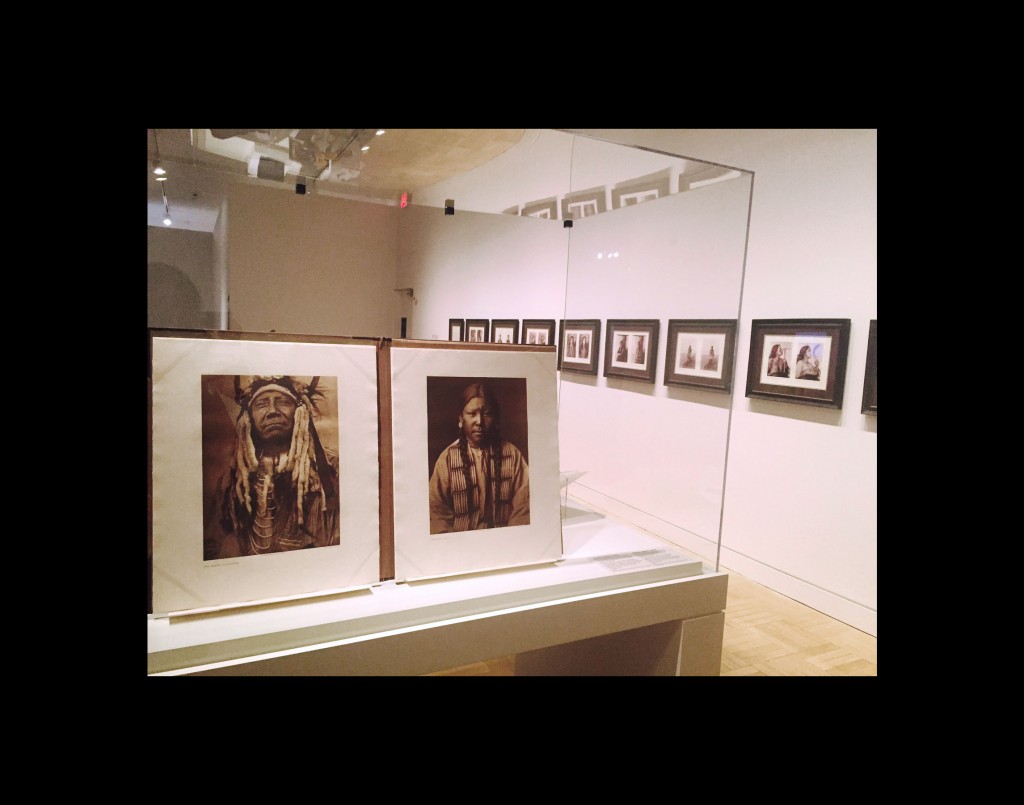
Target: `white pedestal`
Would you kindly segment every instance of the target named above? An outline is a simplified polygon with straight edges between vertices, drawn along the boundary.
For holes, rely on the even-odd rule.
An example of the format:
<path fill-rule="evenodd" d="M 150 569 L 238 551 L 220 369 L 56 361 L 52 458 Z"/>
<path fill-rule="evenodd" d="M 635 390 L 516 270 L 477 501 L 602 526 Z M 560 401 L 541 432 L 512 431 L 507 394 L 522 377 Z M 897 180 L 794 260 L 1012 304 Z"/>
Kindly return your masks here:
<path fill-rule="evenodd" d="M 515 653 L 517 675 L 719 675 L 728 577 L 720 572 L 705 572 L 701 562 L 674 551 L 655 538 L 569 505 L 563 525 L 564 558 L 555 563 L 401 584 L 390 583 L 322 597 L 254 605 L 210 613 L 149 618 L 148 668 L 151 675 L 242 675 L 247 676 L 420 675 Z"/>

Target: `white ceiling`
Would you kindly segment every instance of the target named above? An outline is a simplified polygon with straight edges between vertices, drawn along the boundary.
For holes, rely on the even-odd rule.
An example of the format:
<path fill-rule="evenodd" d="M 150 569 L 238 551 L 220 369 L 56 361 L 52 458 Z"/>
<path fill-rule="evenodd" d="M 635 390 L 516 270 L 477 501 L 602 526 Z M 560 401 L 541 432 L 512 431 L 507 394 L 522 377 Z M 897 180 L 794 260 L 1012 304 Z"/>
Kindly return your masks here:
<path fill-rule="evenodd" d="M 611 143 L 552 129 L 393 129 L 377 135 L 377 129 L 270 129 L 258 130 L 148 129 L 148 225 L 162 227 L 167 201 L 174 227 L 212 232 L 231 184 L 241 182 L 296 194 L 297 185 L 305 185 L 306 195 L 326 195 L 397 206 L 403 193 L 408 193 L 413 204 L 442 207 L 447 199 L 455 199 L 457 209 L 496 213 L 520 210 L 530 202 L 556 199 L 571 191 L 618 186 L 644 176 L 673 175 L 670 193 L 678 192 L 674 177 L 688 175 L 691 189 L 704 183 L 728 178 L 731 171 L 680 157 Z M 157 182 L 152 170 L 158 162 L 167 170 L 167 182 Z"/>
<path fill-rule="evenodd" d="M 148 129 L 148 224 L 159 227 L 169 206 L 174 227 L 212 231 L 230 183 L 243 182 L 296 193 L 296 185 L 305 185 L 307 194 L 330 195 L 397 206 L 403 193 L 415 194 L 421 188 L 471 170 L 509 150 L 522 139 L 527 129 L 396 129 L 377 134 L 378 129 Z M 151 170 L 158 163 L 167 170 L 167 180 L 159 183 Z"/>

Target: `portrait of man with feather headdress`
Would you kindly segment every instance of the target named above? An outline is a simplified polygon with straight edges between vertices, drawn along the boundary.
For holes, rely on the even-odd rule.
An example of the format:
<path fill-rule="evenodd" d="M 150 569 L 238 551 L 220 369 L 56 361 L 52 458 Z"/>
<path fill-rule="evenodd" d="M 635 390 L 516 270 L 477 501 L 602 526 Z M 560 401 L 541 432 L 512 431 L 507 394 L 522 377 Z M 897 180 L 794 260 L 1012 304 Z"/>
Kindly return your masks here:
<path fill-rule="evenodd" d="M 325 414 L 321 409 L 327 398 L 326 384 L 317 376 L 308 381 L 289 375 L 267 376 L 204 376 L 203 460 L 205 480 L 216 478 L 215 484 L 204 483 L 204 560 L 265 554 L 340 544 L 339 503 L 339 466 L 337 449 L 328 448 L 317 424 Z"/>

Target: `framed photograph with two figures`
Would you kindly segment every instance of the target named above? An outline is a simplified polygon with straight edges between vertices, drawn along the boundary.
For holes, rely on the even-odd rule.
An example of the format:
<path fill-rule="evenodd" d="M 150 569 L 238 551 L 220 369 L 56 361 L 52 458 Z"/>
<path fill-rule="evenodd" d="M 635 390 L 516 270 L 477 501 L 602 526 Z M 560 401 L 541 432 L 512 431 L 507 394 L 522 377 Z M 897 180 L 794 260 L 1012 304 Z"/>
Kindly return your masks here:
<path fill-rule="evenodd" d="M 463 340 L 470 342 L 478 342 L 482 343 L 490 341 L 490 319 L 466 319 L 465 336 Z"/>
<path fill-rule="evenodd" d="M 660 320 L 640 319 L 608 319 L 606 326 L 606 346 L 604 368 L 604 376 L 638 380 L 652 384 L 655 378 Z"/>
<path fill-rule="evenodd" d="M 493 319 L 491 322 L 491 339 L 492 343 L 518 344 L 519 340 L 519 320 L 515 319 Z"/>
<path fill-rule="evenodd" d="M 731 391 L 737 326 L 737 320 L 711 319 L 696 319 L 692 320 L 670 319 L 668 323 L 664 384 L 669 386 L 692 387 L 727 393 Z"/>
<path fill-rule="evenodd" d="M 572 320 L 561 320 L 561 328 L 558 355 L 558 370 L 591 375 L 597 375 L 598 357 L 600 352 L 601 324 L 600 319 Z"/>
<path fill-rule="evenodd" d="M 851 319 L 754 319 L 751 324 L 751 335 L 746 397 L 782 401 L 838 409 L 842 407 Z"/>
<path fill-rule="evenodd" d="M 862 414 L 877 415 L 877 319 L 870 321 L 864 385 L 862 399 Z"/>
<path fill-rule="evenodd" d="M 523 319 L 522 326 L 521 343 L 529 345 L 554 345 L 555 341 L 555 319 Z"/>
<path fill-rule="evenodd" d="M 465 340 L 465 319 L 449 319 L 449 341 L 461 341 Z"/>

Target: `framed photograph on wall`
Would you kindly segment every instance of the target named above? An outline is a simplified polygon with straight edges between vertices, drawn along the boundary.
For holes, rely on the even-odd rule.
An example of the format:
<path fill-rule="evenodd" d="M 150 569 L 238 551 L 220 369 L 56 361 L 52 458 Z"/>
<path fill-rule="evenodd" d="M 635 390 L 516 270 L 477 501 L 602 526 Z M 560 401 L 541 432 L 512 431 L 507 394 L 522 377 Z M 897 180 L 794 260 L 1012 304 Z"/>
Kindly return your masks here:
<path fill-rule="evenodd" d="M 466 334 L 464 340 L 468 342 L 479 342 L 481 343 L 490 341 L 490 321 L 487 319 L 466 319 Z"/>
<path fill-rule="evenodd" d="M 608 319 L 606 326 L 606 346 L 604 368 L 604 376 L 639 380 L 650 383 L 654 383 L 660 320 L 640 319 Z"/>
<path fill-rule="evenodd" d="M 694 387 L 727 393 L 731 391 L 737 320 L 706 319 L 692 320 L 669 319 L 668 323 L 666 359 L 664 378 L 664 385 Z"/>
<path fill-rule="evenodd" d="M 524 319 L 522 323 L 522 328 L 521 343 L 532 345 L 554 345 L 555 341 L 555 319 Z"/>
<path fill-rule="evenodd" d="M 851 319 L 756 319 L 752 322 L 746 397 L 767 399 L 840 409 L 842 405 Z"/>
<path fill-rule="evenodd" d="M 465 340 L 465 319 L 449 319 L 449 341 L 461 341 Z"/>
<path fill-rule="evenodd" d="M 491 323 L 491 339 L 492 343 L 518 344 L 519 332 L 519 320 L 507 319 L 493 319 Z"/>
<path fill-rule="evenodd" d="M 877 320 L 870 320 L 863 395 L 862 400 L 862 414 L 868 414 L 877 415 Z"/>
<path fill-rule="evenodd" d="M 582 374 L 596 375 L 600 350 L 601 322 L 598 318 L 586 320 L 562 320 L 558 354 L 558 368 L 562 371 L 576 372 Z"/>

